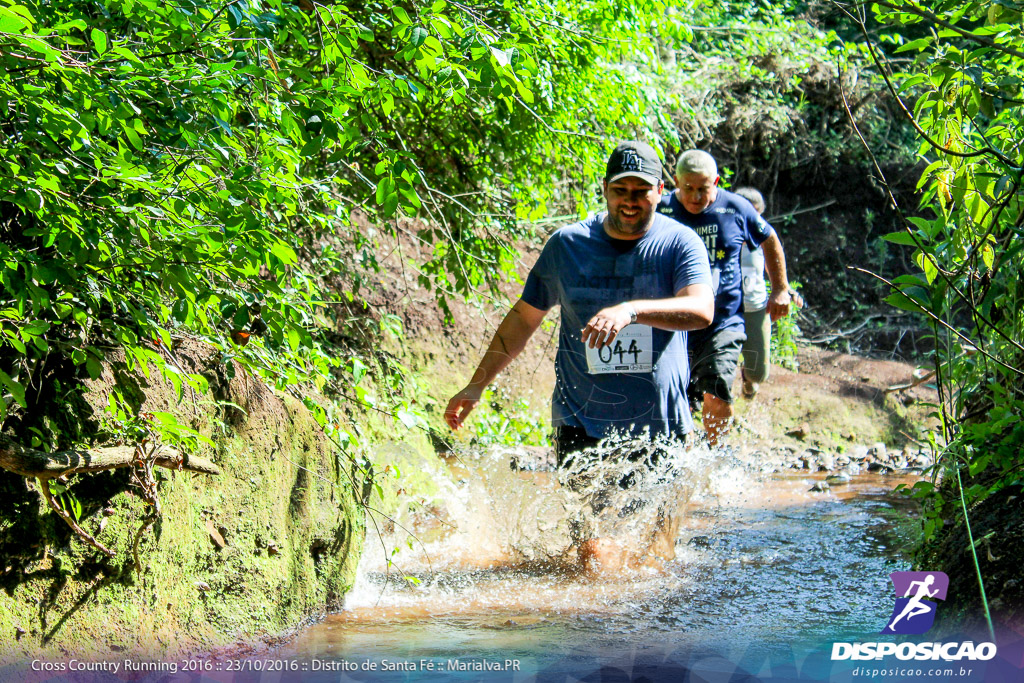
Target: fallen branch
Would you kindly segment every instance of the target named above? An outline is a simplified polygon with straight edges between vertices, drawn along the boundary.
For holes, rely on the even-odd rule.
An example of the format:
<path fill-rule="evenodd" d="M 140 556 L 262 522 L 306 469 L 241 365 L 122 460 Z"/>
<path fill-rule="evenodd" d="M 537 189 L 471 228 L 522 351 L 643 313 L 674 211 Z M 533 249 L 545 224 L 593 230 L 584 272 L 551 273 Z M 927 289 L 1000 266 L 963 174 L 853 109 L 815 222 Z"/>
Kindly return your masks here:
<path fill-rule="evenodd" d="M 0 467 L 22 476 L 45 480 L 78 473 L 91 473 L 132 466 L 135 455 L 135 446 L 117 446 L 92 449 L 88 451 L 59 451 L 50 453 L 21 446 L 8 437 L 0 435 Z M 209 460 L 195 456 L 185 455 L 171 449 L 162 449 L 155 459 L 155 465 L 169 469 L 184 470 L 218 476 L 222 471 Z"/>
<path fill-rule="evenodd" d="M 829 334 L 820 335 L 812 339 L 806 340 L 813 344 L 825 344 L 830 343 L 840 338 L 850 336 L 864 328 L 874 320 L 880 319 L 884 319 L 888 320 L 894 318 L 904 317 L 902 313 L 894 315 L 886 313 L 870 313 L 867 317 L 854 327 Z"/>
<path fill-rule="evenodd" d="M 913 380 L 909 382 L 890 386 L 885 389 L 883 393 L 889 393 L 912 388 L 924 383 L 936 375 L 936 370 L 932 370 L 919 375 L 916 370 L 914 374 L 915 376 Z"/>

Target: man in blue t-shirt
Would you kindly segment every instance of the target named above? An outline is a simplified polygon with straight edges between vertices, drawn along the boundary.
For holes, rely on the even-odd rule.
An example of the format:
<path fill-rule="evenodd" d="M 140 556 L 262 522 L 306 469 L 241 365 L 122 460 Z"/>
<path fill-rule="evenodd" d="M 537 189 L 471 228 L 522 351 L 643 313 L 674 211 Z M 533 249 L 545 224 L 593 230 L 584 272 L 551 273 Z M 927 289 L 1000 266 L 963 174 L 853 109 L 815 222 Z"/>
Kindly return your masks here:
<path fill-rule="evenodd" d="M 732 389 L 741 348 L 746 337 L 742 312 L 743 294 L 742 288 L 741 247 L 746 243 L 751 249 L 762 248 L 772 291 L 767 307 L 772 322 L 788 314 L 791 301 L 784 252 L 777 234 L 746 199 L 718 187 L 719 179 L 716 162 L 708 153 L 698 150 L 689 150 L 678 157 L 675 176 L 677 190 L 662 197 L 657 211 L 691 227 L 703 242 L 709 257 L 715 294 L 715 314 L 712 326 L 690 334 L 688 342 L 691 371 L 689 390 L 693 403 L 703 401 L 702 419 L 709 442 L 713 446 L 727 433 L 732 416 Z"/>
<path fill-rule="evenodd" d="M 652 147 L 640 142 L 620 143 L 609 159 L 603 185 L 608 211 L 554 232 L 527 278 L 522 296 L 503 319 L 469 384 L 449 401 L 444 417 L 450 428 L 458 429 L 482 396 L 483 391 L 521 351 L 552 306 L 561 305 L 561 322 L 556 360 L 556 384 L 552 399 L 552 422 L 556 430 L 556 451 L 560 466 L 572 451 L 589 446 L 612 433 L 682 435 L 693 429 L 686 392 L 688 381 L 686 331 L 704 328 L 713 320 L 714 304 L 707 254 L 694 232 L 655 211 L 663 189 L 661 161 Z"/>

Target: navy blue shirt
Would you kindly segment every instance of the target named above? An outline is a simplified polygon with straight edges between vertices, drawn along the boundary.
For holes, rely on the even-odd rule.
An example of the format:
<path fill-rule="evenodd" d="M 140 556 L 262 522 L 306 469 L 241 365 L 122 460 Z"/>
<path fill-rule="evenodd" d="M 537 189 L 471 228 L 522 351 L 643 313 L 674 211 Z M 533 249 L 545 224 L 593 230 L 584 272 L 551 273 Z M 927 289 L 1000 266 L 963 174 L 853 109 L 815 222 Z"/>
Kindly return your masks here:
<path fill-rule="evenodd" d="M 693 229 L 706 248 L 709 258 L 715 295 L 715 317 L 712 325 L 705 329 L 690 333 L 690 348 L 703 343 L 714 332 L 731 327 L 744 325 L 741 259 L 740 254 L 742 245 L 746 243 L 754 250 L 774 233 L 774 229 L 763 219 L 746 199 L 722 189 L 718 189 L 715 201 L 700 214 L 693 214 L 686 210 L 674 192 L 663 196 L 657 210 Z"/>
<path fill-rule="evenodd" d="M 616 359 L 601 368 L 588 364 L 587 351 L 580 338 L 583 327 L 600 310 L 629 300 L 671 298 L 682 288 L 698 283 L 712 284 L 706 252 L 693 231 L 668 218 L 655 213 L 652 227 L 636 241 L 610 239 L 603 228 L 604 212 L 578 223 L 558 230 L 549 239 L 527 279 L 521 300 L 543 311 L 561 304 L 559 344 L 556 356 L 556 383 L 552 399 L 552 425 L 583 427 L 590 436 L 600 438 L 614 432 L 638 434 L 648 427 L 651 434 L 685 434 L 693 428 L 686 395 L 689 373 L 685 332 L 663 330 L 637 324 L 627 326 L 613 344 L 625 340 L 615 357 L 610 346 L 604 349 L 605 357 Z M 646 348 L 647 363 L 636 350 Z"/>

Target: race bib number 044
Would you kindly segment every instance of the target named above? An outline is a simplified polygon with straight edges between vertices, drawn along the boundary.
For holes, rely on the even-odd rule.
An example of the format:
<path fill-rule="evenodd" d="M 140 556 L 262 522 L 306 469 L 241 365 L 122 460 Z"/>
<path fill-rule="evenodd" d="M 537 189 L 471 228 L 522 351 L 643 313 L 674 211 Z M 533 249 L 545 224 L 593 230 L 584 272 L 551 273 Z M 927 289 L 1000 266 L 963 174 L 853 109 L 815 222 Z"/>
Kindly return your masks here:
<path fill-rule="evenodd" d="M 611 344 L 598 348 L 586 347 L 589 374 L 652 372 L 653 367 L 653 330 L 649 325 L 631 324 L 622 329 Z"/>

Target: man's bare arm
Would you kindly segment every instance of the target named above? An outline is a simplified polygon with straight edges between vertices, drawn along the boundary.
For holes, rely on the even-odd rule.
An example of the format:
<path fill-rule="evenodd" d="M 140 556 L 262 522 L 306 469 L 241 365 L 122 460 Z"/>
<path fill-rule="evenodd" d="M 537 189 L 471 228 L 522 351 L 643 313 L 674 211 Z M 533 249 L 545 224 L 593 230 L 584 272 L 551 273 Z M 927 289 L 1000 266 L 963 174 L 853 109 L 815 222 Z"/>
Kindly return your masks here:
<path fill-rule="evenodd" d="M 774 321 L 789 314 L 792 301 L 789 286 L 785 257 L 781 242 L 777 234 L 774 233 L 761 245 L 765 256 L 765 266 L 771 283 L 772 291 L 767 307 L 770 319 Z"/>
<path fill-rule="evenodd" d="M 627 301 L 601 310 L 588 322 L 582 333 L 582 341 L 592 349 L 612 343 L 619 332 L 631 322 L 631 312 L 636 311 L 636 322 L 667 330 L 691 330 L 702 329 L 710 325 L 714 318 L 714 297 L 711 287 L 706 284 L 696 284 L 682 288 L 671 298 Z"/>
<path fill-rule="evenodd" d="M 476 405 L 485 389 L 511 361 L 521 353 L 529 339 L 540 325 L 547 312 L 519 300 L 501 322 L 494 335 L 469 384 L 450 399 L 444 415 L 446 423 L 453 429 L 458 429 Z"/>

